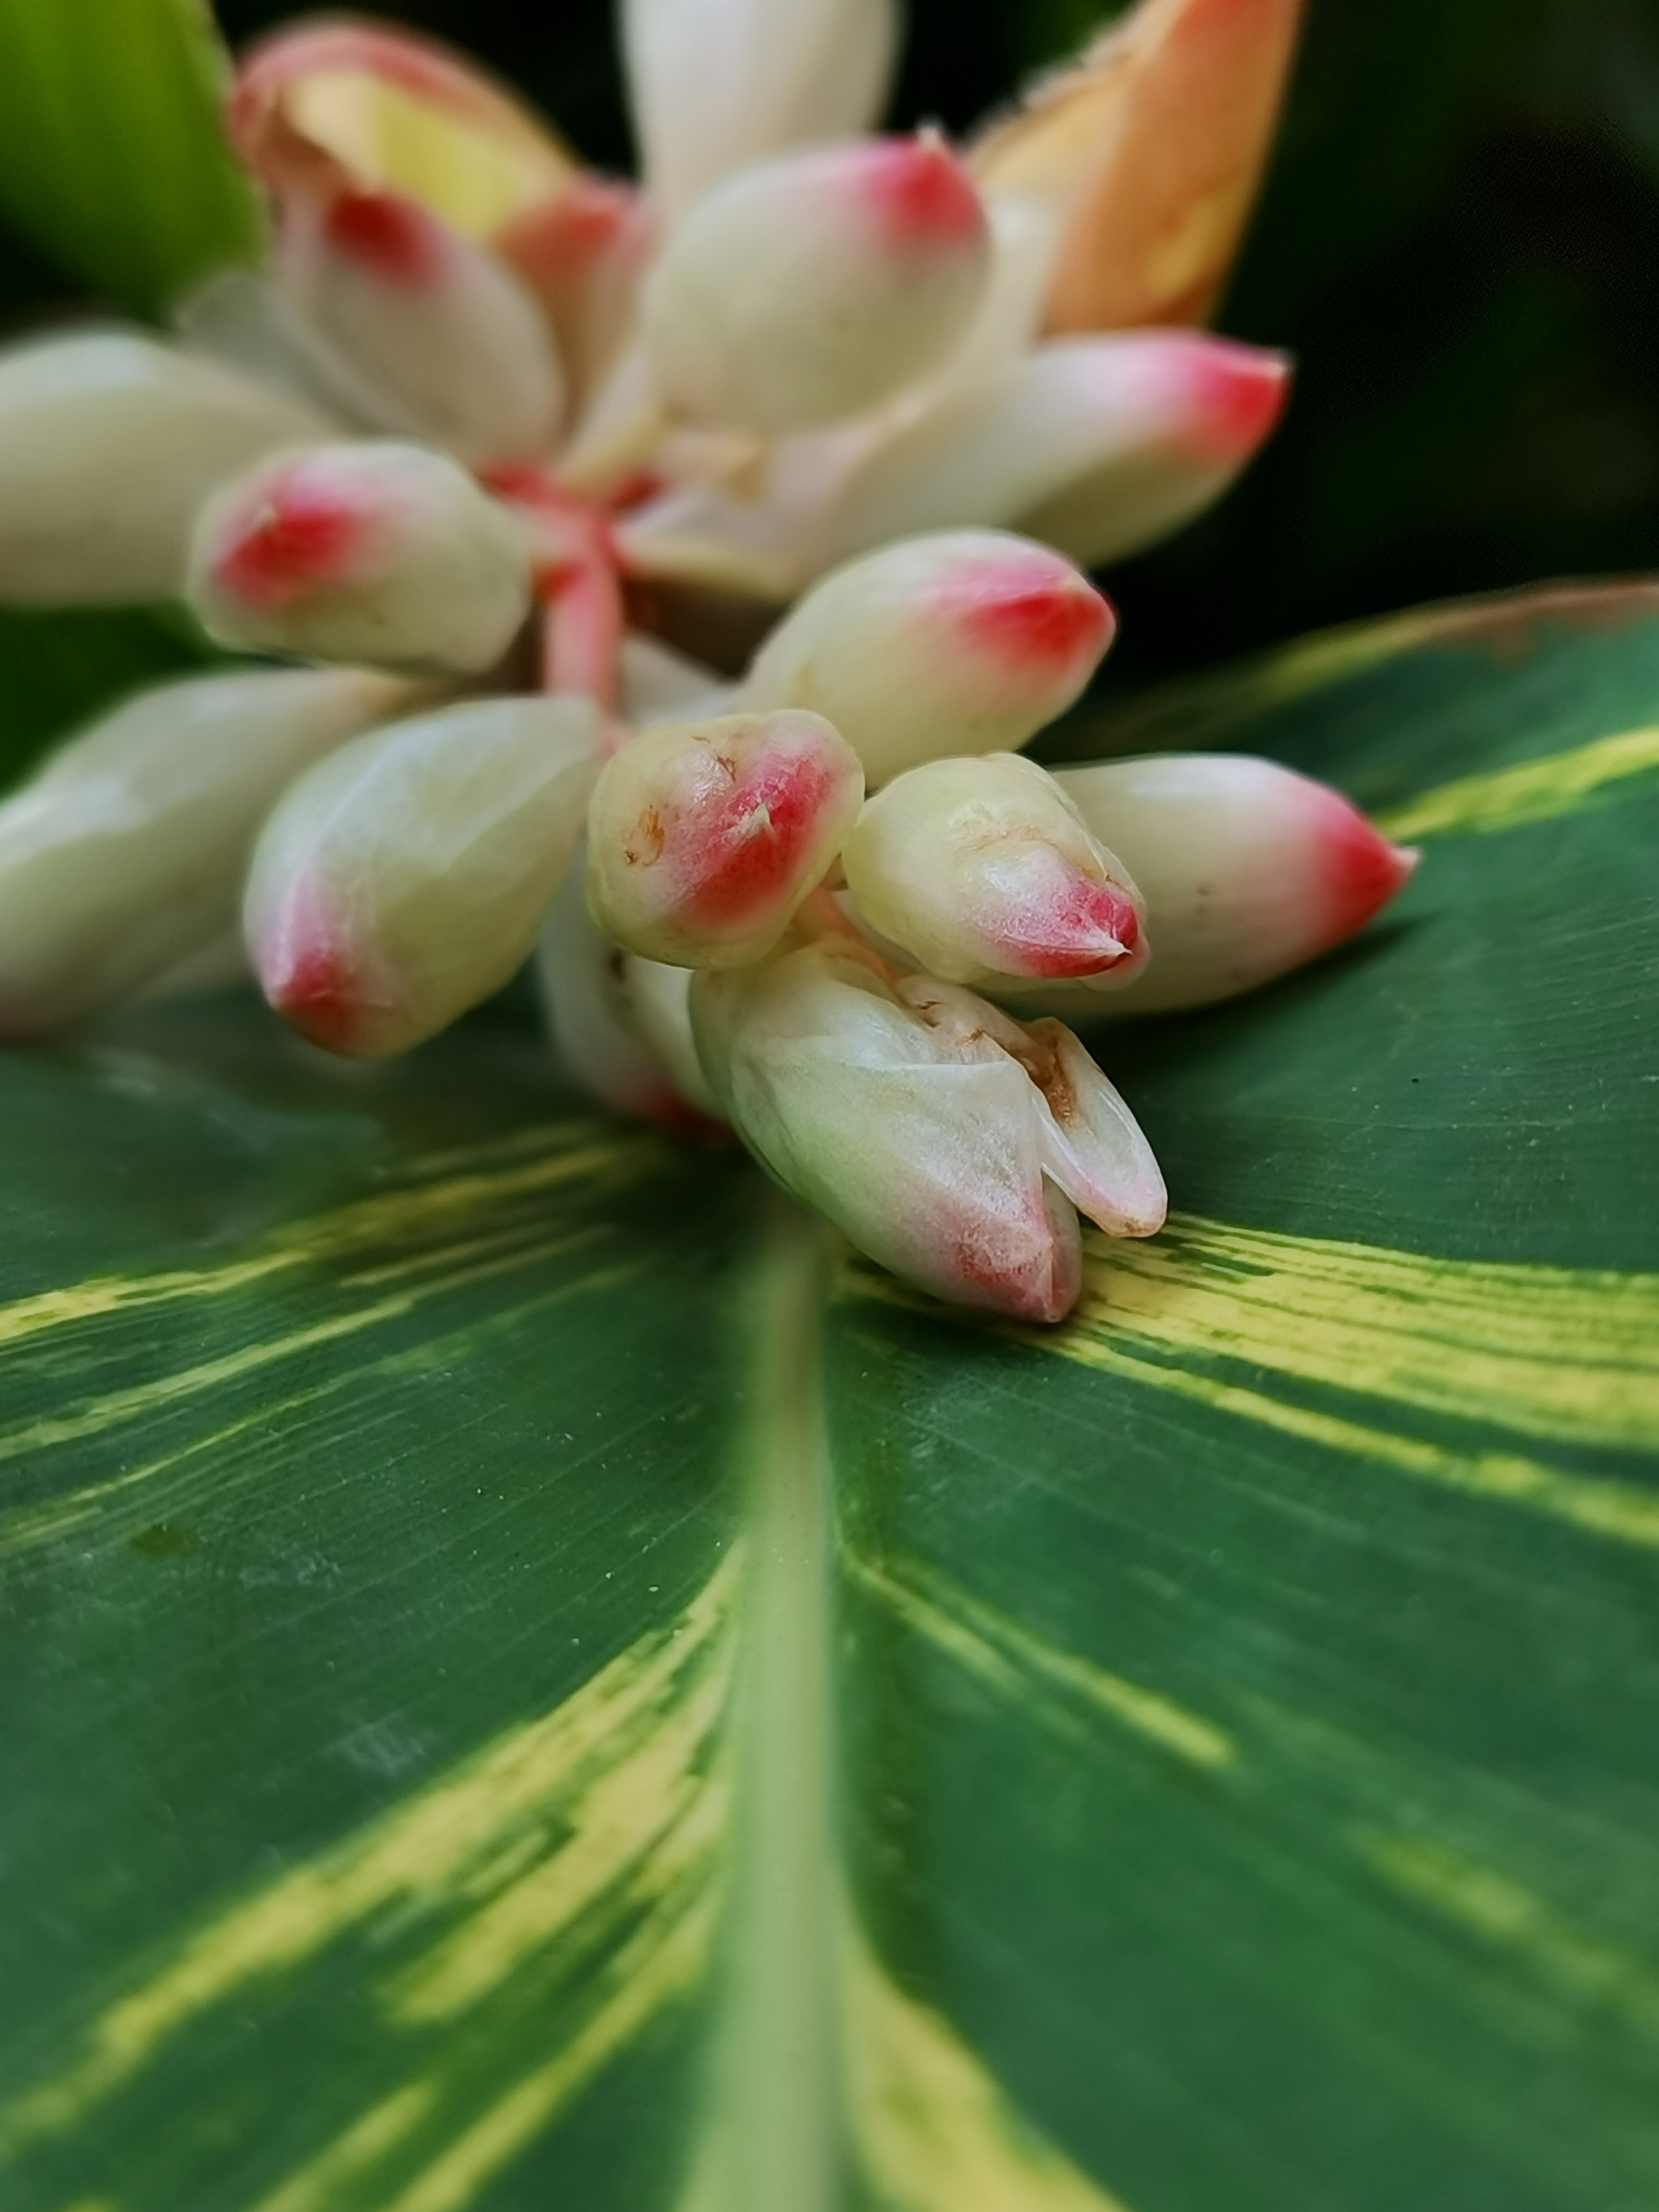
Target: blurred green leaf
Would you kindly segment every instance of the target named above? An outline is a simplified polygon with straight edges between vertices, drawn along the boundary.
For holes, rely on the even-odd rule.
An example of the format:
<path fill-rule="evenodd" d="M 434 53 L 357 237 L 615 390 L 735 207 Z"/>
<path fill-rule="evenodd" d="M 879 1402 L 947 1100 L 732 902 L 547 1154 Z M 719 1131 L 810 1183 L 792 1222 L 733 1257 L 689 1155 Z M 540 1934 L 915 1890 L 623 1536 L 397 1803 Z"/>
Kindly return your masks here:
<path fill-rule="evenodd" d="M 261 219 L 253 191 L 230 156 L 218 120 L 223 63 L 204 0 L 0 0 L 0 207 L 19 232 L 111 301 L 144 314 L 160 315 L 185 288 L 217 266 L 256 260 L 261 249 Z"/>
<path fill-rule="evenodd" d="M 16 781 L 53 743 L 124 695 L 222 659 L 179 610 L 138 608 L 49 611 L 0 608 L 0 790 Z"/>

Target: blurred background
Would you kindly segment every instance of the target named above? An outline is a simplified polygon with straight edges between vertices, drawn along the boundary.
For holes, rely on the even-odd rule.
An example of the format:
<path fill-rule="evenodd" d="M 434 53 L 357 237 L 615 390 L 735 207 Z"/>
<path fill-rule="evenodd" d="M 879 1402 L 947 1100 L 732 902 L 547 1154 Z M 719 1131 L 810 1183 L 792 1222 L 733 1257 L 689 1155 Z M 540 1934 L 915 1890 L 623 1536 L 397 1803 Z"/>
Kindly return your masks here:
<path fill-rule="evenodd" d="M 1659 0 L 1314 0 L 1278 154 L 1219 326 L 1296 356 L 1299 386 L 1285 427 L 1239 489 L 1198 526 L 1106 578 L 1125 620 L 1111 666 L 1115 686 L 1204 664 L 1309 629 L 1430 599 L 1564 575 L 1659 568 Z M 632 161 L 609 0 L 405 0 L 390 12 L 463 45 L 526 89 L 592 158 L 624 170 Z M 910 32 L 892 118 L 966 127 L 1023 76 L 1072 51 L 1108 13 L 1089 0 L 912 0 Z M 14 240 L 0 240 L 0 311 L 14 320 L 56 297 L 60 280 Z M 297 11 L 269 0 L 219 0 L 218 15 L 234 41 Z"/>

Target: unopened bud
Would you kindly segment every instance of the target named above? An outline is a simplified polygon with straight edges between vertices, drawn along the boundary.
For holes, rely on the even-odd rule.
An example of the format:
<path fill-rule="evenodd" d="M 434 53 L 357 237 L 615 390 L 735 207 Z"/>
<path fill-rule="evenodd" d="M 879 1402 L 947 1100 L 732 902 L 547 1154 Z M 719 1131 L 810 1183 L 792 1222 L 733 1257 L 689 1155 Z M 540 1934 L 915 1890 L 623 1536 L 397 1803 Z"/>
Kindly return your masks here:
<path fill-rule="evenodd" d="M 714 8 L 704 0 L 623 0 L 622 23 L 635 118 L 641 142 L 646 179 L 653 199 L 676 216 L 720 179 L 744 165 L 798 145 L 830 140 L 870 130 L 881 106 L 896 41 L 895 0 L 728 0 Z"/>
<path fill-rule="evenodd" d="M 391 192 L 353 191 L 319 204 L 297 201 L 283 228 L 282 269 L 289 294 L 320 332 L 382 387 L 406 418 L 408 428 L 481 465 L 535 459 L 554 441 L 563 404 L 562 377 L 550 327 L 529 290 L 489 248 L 463 236 L 413 199 Z"/>
<path fill-rule="evenodd" d="M 263 454 L 319 433 L 323 423 L 302 405 L 215 363 L 197 360 L 138 335 L 112 330 L 49 340 L 0 354 L 0 600 L 41 605 L 137 601 L 172 596 L 182 587 L 192 520 L 208 493 Z"/>
<path fill-rule="evenodd" d="M 1071 1308 L 1080 1284 L 1080 1254 L 1074 1203 L 1111 1233 L 1147 1235 L 1162 1224 L 1165 1199 L 1157 1165 L 1127 1108 L 1074 1038 L 1054 1022 L 1023 1027 L 981 999 L 917 976 L 892 985 L 844 943 L 825 939 L 755 967 L 695 978 L 691 994 L 693 1026 L 710 1085 L 743 1139 L 784 1186 L 827 1215 L 863 1251 L 903 1278 L 943 1297 L 1033 1321 L 1056 1322 Z"/>
<path fill-rule="evenodd" d="M 778 941 L 803 899 L 828 871 L 863 801 L 863 780 L 856 755 L 829 723 L 813 713 L 733 715 L 650 727 L 625 744 L 606 765 L 593 794 L 589 821 L 588 892 L 594 919 L 613 939 L 646 957 L 682 966 L 722 967 L 757 960 Z"/>
<path fill-rule="evenodd" d="M 379 1055 L 401 1051 L 430 1036 L 503 984 L 532 951 L 546 907 L 571 862 L 598 760 L 601 716 L 590 702 L 569 696 L 527 696 L 468 702 L 371 732 L 322 763 L 292 787 L 265 826 L 256 849 L 243 912 L 250 953 L 270 1003 L 313 1042 L 345 1054 Z"/>
<path fill-rule="evenodd" d="M 763 644 L 741 689 L 740 703 L 758 709 L 801 706 L 824 714 L 858 751 L 872 787 L 927 760 L 946 756 L 1017 749 L 1073 702 L 1085 687 L 1111 641 L 1115 622 L 1108 603 L 1081 574 L 1047 548 L 1001 532 L 962 529 L 903 540 L 843 565 L 814 586 Z"/>
<path fill-rule="evenodd" d="M 1054 778 L 1091 830 L 1121 854 L 1144 897 L 1156 957 L 1124 990 L 1091 1003 L 1094 1013 L 1137 1013 L 1193 1006 L 1246 992 L 1309 960 L 1352 934 L 1384 906 L 1411 874 L 1417 855 L 1389 842 L 1340 793 L 1272 763 L 1243 756 L 1171 756 L 1054 770 Z M 1079 1010 L 1085 1002 L 1070 986 L 1018 996 Z"/>
<path fill-rule="evenodd" d="M 261 672 L 192 678 L 150 690 L 110 714 L 60 750 L 33 780 L 0 805 L 0 1036 L 30 1036 L 64 1025 L 149 983 L 233 928 L 250 848 L 259 824 L 286 785 L 334 745 L 408 708 L 418 693 L 409 683 L 356 672 Z"/>
<path fill-rule="evenodd" d="M 552 325 L 559 356 L 571 386 L 572 413 L 592 396 L 617 356 L 631 322 L 641 279 L 655 242 L 654 225 L 639 192 L 611 180 L 580 177 L 552 198 L 517 216 L 494 236 L 495 249 L 532 290 Z"/>
<path fill-rule="evenodd" d="M 580 854 L 550 904 L 538 939 L 536 973 L 553 1039 L 564 1067 L 587 1092 L 619 1113 L 679 1127 L 702 1112 L 705 1086 L 699 1070 L 695 1095 L 677 1089 L 662 1059 L 647 1043 L 625 977 L 629 957 L 597 929 L 588 911 Z"/>
<path fill-rule="evenodd" d="M 1145 962 L 1146 949 L 1141 899 L 1121 862 L 1094 837 L 1054 778 L 1036 764 L 1012 753 L 936 762 L 907 772 L 868 801 L 842 848 L 848 884 L 861 917 L 934 976 L 951 983 L 989 987 L 1017 978 L 1126 978 Z"/>
<path fill-rule="evenodd" d="M 723 1118 L 699 1059 L 690 1020 L 690 994 L 695 971 L 626 954 L 621 967 L 622 987 L 634 1028 L 666 1072 L 681 1099 L 709 1121 Z"/>
<path fill-rule="evenodd" d="M 769 434 L 838 420 L 860 411 L 923 374 L 963 335 L 989 268 L 989 230 L 971 178 L 935 136 L 803 151 L 737 173 L 698 204 L 671 238 L 646 284 L 641 311 L 653 361 L 665 398 L 691 418 Z"/>
<path fill-rule="evenodd" d="M 1267 436 L 1283 406 L 1290 371 L 1283 356 L 1199 333 L 1146 331 L 1109 337 L 1059 339 L 1041 346 L 998 376 L 948 398 L 877 448 L 847 483 L 830 526 L 830 552 L 843 555 L 908 533 L 983 520 L 1020 529 L 1087 567 L 1124 556 L 1175 529 L 1214 501 Z"/>
<path fill-rule="evenodd" d="M 393 666 L 478 672 L 499 659 L 526 617 L 530 597 L 530 556 L 519 523 L 452 461 L 417 447 L 386 440 L 313 447 L 279 456 L 225 489 L 200 517 L 191 552 L 190 592 L 192 605 L 212 635 L 232 646 Z"/>

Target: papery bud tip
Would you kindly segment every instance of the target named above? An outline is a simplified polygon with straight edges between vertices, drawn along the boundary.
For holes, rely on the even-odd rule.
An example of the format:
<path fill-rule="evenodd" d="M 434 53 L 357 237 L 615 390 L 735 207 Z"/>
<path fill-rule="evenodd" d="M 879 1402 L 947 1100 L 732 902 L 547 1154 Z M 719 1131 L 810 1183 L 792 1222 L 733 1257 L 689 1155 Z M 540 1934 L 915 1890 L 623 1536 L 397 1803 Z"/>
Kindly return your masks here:
<path fill-rule="evenodd" d="M 1079 872 L 1059 896 L 1018 916 L 1017 924 L 1002 933 L 1008 973 L 1048 979 L 1085 976 L 1107 972 L 1131 958 L 1140 942 L 1140 921 L 1133 902 L 1116 887 L 1095 882 Z"/>

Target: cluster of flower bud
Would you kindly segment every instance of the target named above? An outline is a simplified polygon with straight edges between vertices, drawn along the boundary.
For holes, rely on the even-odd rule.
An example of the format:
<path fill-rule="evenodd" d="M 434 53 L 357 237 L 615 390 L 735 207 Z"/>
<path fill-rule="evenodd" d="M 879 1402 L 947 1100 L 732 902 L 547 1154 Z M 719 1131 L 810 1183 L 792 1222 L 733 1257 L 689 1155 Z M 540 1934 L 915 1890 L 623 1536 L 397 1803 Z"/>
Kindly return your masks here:
<path fill-rule="evenodd" d="M 1359 927 L 1410 866 L 1335 793 L 1261 761 L 1187 757 L 1047 772 L 1020 750 L 1079 698 L 1113 639 L 1114 613 L 1083 568 L 1151 542 L 1218 497 L 1269 433 L 1286 392 L 1283 359 L 1188 328 L 1225 270 L 1272 121 L 1296 0 L 1265 0 L 1243 43 L 1203 0 L 1145 0 L 1110 44 L 963 155 L 935 133 L 864 138 L 894 46 L 887 0 L 804 0 L 786 9 L 703 0 L 626 0 L 626 39 L 647 163 L 642 191 L 589 176 L 518 102 L 429 43 L 349 21 L 297 27 L 254 50 L 232 93 L 230 139 L 270 198 L 276 237 L 266 271 L 222 271 L 180 305 L 176 345 L 118 329 L 64 335 L 0 356 L 0 599 L 46 605 L 180 597 L 221 647 L 319 665 L 241 668 L 171 685 L 118 708 L 0 806 L 0 1033 L 31 1036 L 185 974 L 235 927 L 268 1002 L 314 1045 L 369 1058 L 412 1047 L 496 989 L 534 952 L 567 1062 L 618 1109 L 734 1130 L 771 1174 L 898 1274 L 943 1296 L 1035 1322 L 1062 1316 L 1080 1282 L 1080 1213 L 1109 1236 L 1150 1235 L 1164 1219 L 1163 1181 L 1127 1105 L 1059 1015 L 1190 1006 L 1255 988 Z M 1126 161 L 1158 189 L 1125 198 Z M 1190 111 L 1190 139 L 1152 125 Z"/>

